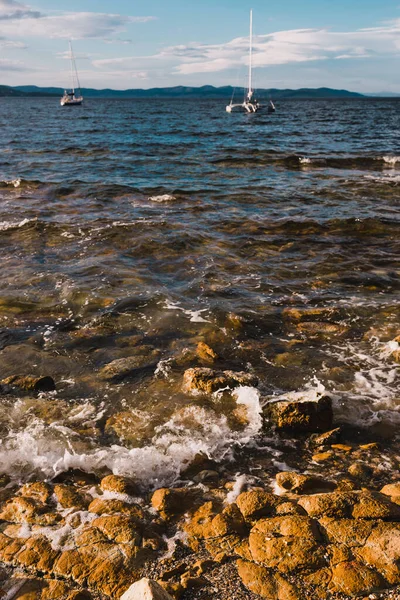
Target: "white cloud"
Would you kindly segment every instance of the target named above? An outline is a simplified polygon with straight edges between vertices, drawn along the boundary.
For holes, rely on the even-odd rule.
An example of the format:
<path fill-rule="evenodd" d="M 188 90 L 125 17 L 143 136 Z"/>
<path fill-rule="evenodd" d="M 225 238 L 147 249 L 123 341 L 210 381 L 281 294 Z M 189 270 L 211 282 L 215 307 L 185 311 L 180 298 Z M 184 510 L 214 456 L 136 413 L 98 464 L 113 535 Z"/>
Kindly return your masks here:
<path fill-rule="evenodd" d="M 21 49 L 25 49 L 28 47 L 23 43 L 5 39 L 0 37 L 0 48 L 12 48 Z"/>
<path fill-rule="evenodd" d="M 253 63 L 256 68 L 331 59 L 353 59 L 397 53 L 400 48 L 400 19 L 380 27 L 349 32 L 337 32 L 324 29 L 308 29 L 281 31 L 265 35 L 254 36 Z M 208 44 L 194 43 L 166 48 L 153 58 L 164 59 L 174 59 L 176 63 L 175 72 L 182 75 L 209 72 L 216 72 L 248 64 L 248 38 L 235 38 L 226 44 Z"/>
<path fill-rule="evenodd" d="M 0 59 L 0 71 L 23 71 L 27 70 L 26 66 L 20 61 L 4 59 Z"/>
<path fill-rule="evenodd" d="M 33 10 L 27 5 L 11 0 L 0 0 L 0 31 L 2 35 L 14 37 L 36 37 L 70 39 L 97 38 L 105 38 L 125 31 L 130 24 L 137 23 L 145 23 L 156 18 L 151 16 L 135 16 L 90 12 L 73 12 L 61 11 L 51 14 L 44 14 Z"/>
<path fill-rule="evenodd" d="M 23 4 L 15 0 L 0 0 L 0 20 L 17 20 L 27 18 L 39 18 L 42 14 L 38 11 L 33 10 L 28 6 Z"/>

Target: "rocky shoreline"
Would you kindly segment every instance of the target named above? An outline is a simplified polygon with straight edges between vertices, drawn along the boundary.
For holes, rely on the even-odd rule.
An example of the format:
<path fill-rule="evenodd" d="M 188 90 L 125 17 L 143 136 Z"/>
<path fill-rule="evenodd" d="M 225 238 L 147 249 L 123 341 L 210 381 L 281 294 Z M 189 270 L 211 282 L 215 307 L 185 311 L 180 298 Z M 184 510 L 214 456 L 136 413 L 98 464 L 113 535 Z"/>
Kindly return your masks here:
<path fill-rule="evenodd" d="M 4 475 L 1 480 L 0 545 L 0 598 L 25 600 L 99 600 L 127 598 L 135 600 L 146 597 L 134 583 L 145 578 L 158 583 L 168 596 L 157 596 L 158 586 L 152 586 L 149 598 L 185 600 L 255 600 L 261 598 L 273 600 L 309 600 L 362 598 L 394 600 L 400 598 L 400 480 L 392 474 L 398 472 L 398 447 L 383 441 L 365 441 L 362 433 L 338 427 L 321 433 L 304 432 L 315 428 L 304 416 L 285 405 L 278 411 L 278 428 L 284 415 L 290 414 L 290 427 L 301 425 L 302 433 L 292 439 L 285 455 L 287 470 L 279 470 L 271 460 L 270 449 L 247 451 L 234 465 L 214 463 L 201 454 L 187 467 L 176 486 L 146 491 L 130 478 L 111 474 L 102 477 L 77 470 L 62 473 L 51 482 L 33 481 L 20 486 Z M 244 475 L 231 470 L 241 462 Z M 294 466 L 307 461 L 309 465 L 301 471 Z M 288 442 L 285 432 L 281 439 L 283 449 Z M 391 462 L 392 469 L 382 469 L 381 464 Z M 325 410 L 331 410 L 324 400 Z"/>

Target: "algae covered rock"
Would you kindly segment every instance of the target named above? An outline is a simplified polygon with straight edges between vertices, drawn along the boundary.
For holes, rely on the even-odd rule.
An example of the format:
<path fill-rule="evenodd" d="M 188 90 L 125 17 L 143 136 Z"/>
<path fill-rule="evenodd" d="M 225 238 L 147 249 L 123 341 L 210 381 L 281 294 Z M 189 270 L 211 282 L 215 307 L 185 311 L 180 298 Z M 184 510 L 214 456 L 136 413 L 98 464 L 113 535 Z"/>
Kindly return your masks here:
<path fill-rule="evenodd" d="M 196 495 L 195 491 L 185 488 L 160 488 L 154 492 L 151 501 L 153 508 L 157 510 L 163 518 L 167 520 L 176 517 L 183 515 L 188 509 L 192 507 Z"/>
<path fill-rule="evenodd" d="M 320 478 L 289 471 L 277 473 L 276 478 L 277 484 L 282 488 L 293 493 L 300 494 L 310 492 L 315 492 L 329 489 L 331 490 L 335 489 L 336 485 L 335 483 L 324 480 Z"/>
<path fill-rule="evenodd" d="M 265 516 L 271 516 L 277 506 L 281 501 L 277 496 L 259 489 L 256 489 L 241 493 L 235 501 L 245 520 L 251 522 Z"/>
<path fill-rule="evenodd" d="M 294 399 L 282 399 L 269 401 L 264 407 L 263 411 L 265 418 L 279 429 L 294 433 L 311 432 L 322 432 L 331 429 L 333 420 L 332 399 L 326 395 L 312 399 L 306 397 Z"/>

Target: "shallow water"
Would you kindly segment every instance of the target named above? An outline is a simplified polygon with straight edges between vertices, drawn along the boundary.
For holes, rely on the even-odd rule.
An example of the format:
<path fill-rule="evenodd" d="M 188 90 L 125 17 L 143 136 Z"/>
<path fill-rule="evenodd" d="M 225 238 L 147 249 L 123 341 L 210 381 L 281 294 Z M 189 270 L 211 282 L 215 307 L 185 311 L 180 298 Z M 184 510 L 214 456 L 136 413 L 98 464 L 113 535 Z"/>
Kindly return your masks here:
<path fill-rule="evenodd" d="M 105 467 L 152 482 L 171 481 L 200 450 L 221 460 L 232 457 L 232 447 L 256 444 L 261 429 L 260 406 L 270 397 L 303 390 L 310 394 L 326 389 L 334 399 L 336 420 L 391 435 L 400 423 L 399 373 L 393 354 L 400 346 L 394 339 L 399 334 L 400 164 L 400 101 L 393 100 L 284 101 L 274 115 L 227 114 L 221 102 L 88 100 L 84 107 L 63 110 L 56 99 L 0 99 L 0 245 L 3 284 L 0 293 L 0 362 L 2 378 L 16 374 L 51 375 L 58 390 L 35 398 L 4 393 L 0 403 L 1 460 L 5 469 L 25 479 L 33 472 L 48 477 L 70 467 L 97 469 Z M 248 421 L 245 427 L 232 418 L 233 403 L 193 397 L 181 390 L 184 369 L 205 364 L 194 354 L 199 341 L 204 341 L 219 355 L 214 367 L 254 372 L 260 378 L 260 390 L 240 389 L 237 403 L 247 406 Z M 146 368 L 116 384 L 102 380 L 98 371 L 110 361 L 139 354 L 149 356 Z"/>

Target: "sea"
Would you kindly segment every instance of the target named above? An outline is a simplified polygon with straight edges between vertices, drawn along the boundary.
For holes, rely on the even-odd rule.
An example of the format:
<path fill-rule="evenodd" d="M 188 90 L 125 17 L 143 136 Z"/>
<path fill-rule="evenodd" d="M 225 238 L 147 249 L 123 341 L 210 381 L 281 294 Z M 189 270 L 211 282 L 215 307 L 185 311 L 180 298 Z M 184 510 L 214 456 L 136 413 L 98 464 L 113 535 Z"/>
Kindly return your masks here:
<path fill-rule="evenodd" d="M 326 394 L 332 398 L 336 424 L 387 439 L 395 439 L 400 427 L 399 327 L 400 175 L 400 99 L 285 100 L 276 102 L 276 114 L 228 114 L 222 100 L 86 99 L 83 107 L 60 107 L 58 98 L 0 98 L 0 380 L 13 376 L 51 376 L 57 389 L 36 394 L 0 387 L 0 470 L 21 481 L 37 478 L 50 479 L 69 469 L 130 475 L 148 489 L 178 482 L 187 466 L 199 455 L 228 463 L 241 474 L 241 457 L 260 446 L 276 461 L 286 461 L 276 444 L 275 432 L 263 422 L 262 407 L 276 398 L 313 398 Z M 235 406 L 222 393 L 207 397 L 189 392 L 182 384 L 186 369 L 194 367 L 241 371 L 258 376 L 259 387 L 240 386 L 234 394 Z M 139 367 L 113 381 L 103 376 L 105 366 L 134 357 Z M 237 408 L 244 409 L 246 416 L 240 420 Z"/>

